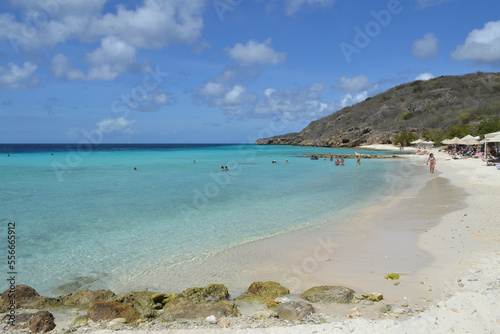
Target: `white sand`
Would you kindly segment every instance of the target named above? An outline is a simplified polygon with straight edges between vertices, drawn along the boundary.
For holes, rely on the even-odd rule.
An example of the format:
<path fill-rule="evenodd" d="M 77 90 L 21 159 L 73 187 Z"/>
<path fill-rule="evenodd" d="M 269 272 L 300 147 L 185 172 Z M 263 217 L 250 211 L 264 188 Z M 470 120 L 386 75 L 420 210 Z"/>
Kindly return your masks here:
<path fill-rule="evenodd" d="M 327 323 L 316 325 L 301 325 L 289 327 L 252 328 L 209 328 L 194 330 L 161 330 L 154 333 L 265 333 L 274 334 L 289 333 L 293 334 L 306 333 L 482 333 L 498 333 L 500 326 L 500 247 L 498 242 L 500 238 L 500 211 L 498 205 L 500 190 L 500 171 L 477 159 L 465 159 L 453 160 L 443 153 L 434 152 L 437 158 L 436 173 L 428 175 L 425 195 L 437 204 L 421 207 L 422 216 L 417 217 L 416 221 L 425 222 L 427 215 L 434 216 L 428 211 L 446 209 L 439 206 L 441 202 L 443 206 L 451 205 L 449 199 L 442 201 L 437 197 L 432 197 L 434 188 L 441 187 L 440 196 L 446 197 L 442 190 L 443 181 L 449 180 L 452 185 L 465 189 L 469 196 L 458 198 L 453 211 L 441 218 L 438 224 L 430 228 L 422 227 L 417 242 L 423 255 L 428 254 L 432 256 L 425 266 L 402 277 L 397 293 L 399 300 L 395 300 L 390 291 L 382 291 L 396 307 L 406 304 L 425 306 L 425 310 L 419 314 L 413 313 L 411 317 L 400 317 L 395 313 L 376 317 L 356 314 L 353 318 L 341 314 Z M 427 170 L 425 163 L 427 156 L 415 155 L 409 157 Z M 399 234 L 388 234 L 379 237 L 386 245 L 399 237 Z M 381 266 L 400 264 L 397 257 L 387 256 Z M 123 330 L 119 333 L 147 333 L 139 330 L 131 331 Z M 374 258 L 391 249 L 389 248 L 374 254 Z M 95 333 L 111 333 L 111 330 L 100 330 Z M 320 282 L 322 276 L 320 270 L 316 278 Z M 418 280 L 419 289 L 408 288 L 414 286 Z M 396 253 L 406 247 L 397 246 Z M 391 284 L 386 289 L 397 289 Z M 82 327 L 76 332 L 85 332 Z M 328 273 L 327 265 L 324 270 Z"/>

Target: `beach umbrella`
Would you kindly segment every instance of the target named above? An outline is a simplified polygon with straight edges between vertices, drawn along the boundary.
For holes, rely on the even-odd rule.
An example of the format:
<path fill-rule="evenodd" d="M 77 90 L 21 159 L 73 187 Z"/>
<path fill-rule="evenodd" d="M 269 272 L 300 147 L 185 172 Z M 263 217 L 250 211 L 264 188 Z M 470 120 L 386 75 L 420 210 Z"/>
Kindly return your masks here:
<path fill-rule="evenodd" d="M 486 142 L 500 142 L 500 132 L 499 134 L 493 137 L 491 137 L 487 139 L 486 138 Z"/>
<path fill-rule="evenodd" d="M 461 139 L 461 140 L 466 141 L 470 140 L 468 139 L 472 139 L 474 138 L 475 140 L 475 137 L 474 137 L 470 135 L 467 135 L 462 138 Z"/>
<path fill-rule="evenodd" d="M 485 134 L 484 139 L 484 145 L 485 143 L 484 151 L 486 154 L 487 147 L 487 143 L 492 141 L 489 140 L 493 138 L 494 138 L 499 135 L 500 135 L 500 132 L 492 132 L 494 133 Z"/>
<path fill-rule="evenodd" d="M 449 143 L 447 144 L 458 145 L 464 145 L 468 144 L 464 141 L 456 137 L 455 137 L 447 142 Z"/>
<path fill-rule="evenodd" d="M 451 144 L 449 143 L 450 139 L 446 139 L 440 142 L 443 144 L 447 145 Z"/>
<path fill-rule="evenodd" d="M 414 141 L 409 144 L 415 145 L 420 144 L 422 144 L 424 141 L 422 139 L 418 139 Z"/>
<path fill-rule="evenodd" d="M 481 143 L 473 137 L 470 138 L 466 140 L 465 139 L 466 145 L 470 146 L 468 145 L 477 145 Z"/>

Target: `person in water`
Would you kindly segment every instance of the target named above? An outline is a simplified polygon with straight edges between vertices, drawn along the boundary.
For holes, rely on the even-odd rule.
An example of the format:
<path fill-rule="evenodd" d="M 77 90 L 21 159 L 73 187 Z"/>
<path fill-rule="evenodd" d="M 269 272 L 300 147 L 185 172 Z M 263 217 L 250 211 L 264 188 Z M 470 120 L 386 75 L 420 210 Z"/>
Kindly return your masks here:
<path fill-rule="evenodd" d="M 344 166 L 344 160 L 342 157 L 340 161 L 342 166 Z"/>
<path fill-rule="evenodd" d="M 430 153 L 428 160 L 426 164 L 430 166 L 430 172 L 431 174 L 434 173 L 434 169 L 436 164 L 436 159 L 433 154 L 434 153 Z"/>

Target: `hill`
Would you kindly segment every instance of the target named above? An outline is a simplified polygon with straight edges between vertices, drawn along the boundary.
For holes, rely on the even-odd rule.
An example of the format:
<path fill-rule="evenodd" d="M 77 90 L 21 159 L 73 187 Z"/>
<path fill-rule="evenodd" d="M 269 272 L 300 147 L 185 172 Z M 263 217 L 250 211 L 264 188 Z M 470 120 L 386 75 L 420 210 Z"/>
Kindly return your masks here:
<path fill-rule="evenodd" d="M 300 132 L 256 140 L 256 144 L 277 144 L 334 147 L 353 147 L 365 144 L 407 142 L 415 138 L 421 137 L 438 142 L 448 136 L 457 136 L 469 134 L 478 135 L 499 130 L 500 122 L 500 73 L 487 73 L 480 72 L 459 76 L 444 76 L 425 81 L 417 81 L 400 85 L 355 105 L 347 107 L 321 119 L 312 122 Z"/>

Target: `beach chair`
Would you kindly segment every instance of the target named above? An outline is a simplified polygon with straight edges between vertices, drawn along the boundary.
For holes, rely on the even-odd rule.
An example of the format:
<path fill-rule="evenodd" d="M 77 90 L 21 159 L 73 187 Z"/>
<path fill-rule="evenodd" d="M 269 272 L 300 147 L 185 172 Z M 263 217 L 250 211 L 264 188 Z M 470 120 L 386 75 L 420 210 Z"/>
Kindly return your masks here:
<path fill-rule="evenodd" d="M 416 154 L 420 154 L 418 155 L 422 154 L 422 151 L 421 150 L 417 150 Z"/>
<path fill-rule="evenodd" d="M 493 166 L 498 164 L 499 162 L 500 164 L 500 158 L 492 158 L 494 159 L 489 159 L 485 162 L 487 162 L 487 166 Z"/>

